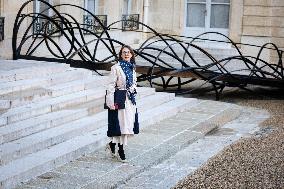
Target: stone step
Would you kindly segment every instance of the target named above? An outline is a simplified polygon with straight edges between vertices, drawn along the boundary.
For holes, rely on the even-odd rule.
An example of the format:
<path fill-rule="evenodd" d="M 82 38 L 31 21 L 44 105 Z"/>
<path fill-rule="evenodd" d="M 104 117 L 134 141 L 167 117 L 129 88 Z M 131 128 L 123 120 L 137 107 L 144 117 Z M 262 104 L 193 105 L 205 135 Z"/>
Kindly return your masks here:
<path fill-rule="evenodd" d="M 18 91 L 20 91 L 32 88 L 36 88 L 42 86 L 48 85 L 49 83 L 49 81 L 43 78 L 35 78 L 37 79 L 20 80 L 12 82 L 8 82 L 2 83 L 0 85 L 0 95 L 3 95 Z"/>
<path fill-rule="evenodd" d="M 100 128 L 95 130 L 96 131 L 86 133 L 85 135 L 81 135 L 56 145 L 52 146 L 47 149 L 28 155 L 20 159 L 15 160 L 1 167 L 0 168 L 1 175 L 0 176 L 0 181 L 2 188 L 11 188 L 23 181 L 28 180 L 34 177 L 51 170 L 61 165 L 66 163 L 94 150 L 101 148 L 107 140 L 106 132 L 107 128 L 106 121 L 107 112 L 105 111 L 100 113 L 96 114 L 97 119 L 105 120 L 105 122 Z M 176 98 L 176 99 L 145 111 L 146 112 L 140 112 L 140 127 L 143 128 L 160 121 L 166 117 L 169 117 L 174 115 L 178 112 L 190 107 L 197 103 L 197 100 L 191 99 Z M 94 120 L 90 120 L 91 124 L 95 124 Z"/>
<path fill-rule="evenodd" d="M 68 95 L 61 96 L 45 100 L 46 101 L 41 101 L 37 103 L 31 103 L 24 106 L 17 107 L 9 109 L 5 112 L 1 114 L 0 125 L 1 126 L 9 124 L 26 119 L 37 116 L 47 113 L 60 110 L 72 106 L 96 99 L 98 99 L 104 97 L 105 93 L 105 89 L 103 88 L 98 88 L 96 89 L 92 89 L 81 91 Z"/>
<path fill-rule="evenodd" d="M 60 83 L 64 83 L 76 80 L 84 77 L 85 78 L 89 78 L 93 75 L 91 71 L 79 69 L 69 68 L 69 69 L 62 73 L 57 73 L 48 75 L 47 77 L 35 78 L 24 80 L 20 80 L 18 81 L 1 83 L 0 86 L 0 95 L 4 95 L 6 94 L 24 90 L 32 88 L 40 88 L 43 86 L 50 86 L 55 85 Z"/>
<path fill-rule="evenodd" d="M 4 95 L 0 95 L 0 98 L 2 102 L 6 102 L 6 104 L 1 107 L 3 108 L 7 108 L 7 109 L 15 107 L 24 105 L 29 103 L 34 102 L 38 100 L 44 100 L 51 97 L 52 93 L 52 91 L 48 89 L 44 88 L 36 87 L 34 88 L 30 88 L 18 91 L 7 93 Z"/>
<path fill-rule="evenodd" d="M 51 91 L 51 96 L 53 97 L 57 97 L 66 95 L 77 92 L 85 90 L 86 88 L 85 86 L 87 81 L 89 80 L 93 81 L 96 80 L 92 78 L 88 79 L 82 78 L 77 80 L 65 83 L 63 83 L 47 87 L 47 89 Z"/>
<path fill-rule="evenodd" d="M 0 144 L 7 143 L 21 138 L 38 132 L 64 124 L 84 117 L 88 115 L 88 111 L 84 109 L 71 109 L 69 110 L 62 110 L 45 114 L 18 122 L 1 127 L 0 128 Z"/>
<path fill-rule="evenodd" d="M 107 120 L 103 118 L 101 121 L 101 116 L 106 113 L 98 113 L 98 114 L 91 116 L 86 117 L 81 119 L 60 125 L 32 135 L 27 136 L 11 142 L 0 145 L 0 152 L 1 160 L 0 164 L 5 164 L 13 160 L 24 156 L 30 153 L 34 153 L 35 152 L 56 144 L 63 142 L 72 138 L 80 134 L 94 130 L 102 126 L 102 124 L 105 124 Z M 138 100 L 137 104 L 144 110 L 150 109 L 161 104 L 165 103 L 174 99 L 174 94 L 164 93 L 157 93 L 153 95 Z"/>
<path fill-rule="evenodd" d="M 4 95 L 0 95 L 0 108 L 4 108 L 6 109 L 14 107 L 21 106 L 31 103 L 36 103 L 34 102 L 45 100 L 49 98 L 62 96 L 81 91 L 88 89 L 93 89 L 97 87 L 100 87 L 107 84 L 107 80 L 101 81 L 103 80 L 99 77 L 97 76 L 93 76 L 89 78 L 80 78 L 76 80 L 65 83 L 61 83 L 50 86 L 44 87 L 29 88 L 27 89 L 14 92 L 8 93 Z"/>
<path fill-rule="evenodd" d="M 139 111 L 145 111 L 151 107 L 151 108 L 159 106 L 161 104 L 174 100 L 175 96 L 175 94 L 174 93 L 170 93 L 158 92 L 156 94 L 149 96 L 145 96 L 147 97 L 143 98 L 143 103 L 137 103 L 137 108 L 138 106 Z"/>
<path fill-rule="evenodd" d="M 95 81 L 91 81 L 91 80 L 86 81 L 85 88 L 86 89 L 90 89 L 102 86 L 105 86 L 105 88 L 108 84 L 109 83 L 108 76 L 100 76 L 94 75 L 91 77 L 95 78 Z"/>
<path fill-rule="evenodd" d="M 7 82 L 21 80 L 31 79 L 36 77 L 39 78 L 47 76 L 54 73 L 60 73 L 70 68 L 71 67 L 67 64 L 62 64 L 47 62 L 40 61 L 26 60 L 0 60 L 0 83 Z"/>
<path fill-rule="evenodd" d="M 58 125 L 90 115 L 94 114 L 103 110 L 104 96 L 100 96 L 102 97 L 91 101 L 87 101 L 87 102 L 74 105 L 68 108 L 68 110 L 61 110 L 45 114 L 21 121 L 0 127 L 0 144 L 12 141 L 32 134 L 50 128 L 58 126 Z M 163 97 L 163 95 L 155 95 L 155 89 L 153 88 L 137 87 L 138 94 L 137 99 L 138 99 L 152 95 L 148 100 L 148 98 L 142 101 L 146 101 L 145 104 L 150 103 L 154 101 L 153 103 L 162 101 L 166 99 L 155 99 L 155 97 Z M 173 98 L 171 94 L 166 96 Z M 154 100 L 150 100 L 153 96 Z M 158 94 L 163 94 L 162 92 Z M 138 106 L 140 108 L 139 103 Z"/>
<path fill-rule="evenodd" d="M 53 74 L 46 78 L 51 80 L 50 84 L 52 85 L 55 85 L 59 83 L 65 83 L 79 79 L 83 79 L 81 78 L 87 79 L 92 77 L 92 72 L 88 70 L 77 68 L 69 68 L 71 69 L 67 70 L 63 73 L 57 74 Z"/>

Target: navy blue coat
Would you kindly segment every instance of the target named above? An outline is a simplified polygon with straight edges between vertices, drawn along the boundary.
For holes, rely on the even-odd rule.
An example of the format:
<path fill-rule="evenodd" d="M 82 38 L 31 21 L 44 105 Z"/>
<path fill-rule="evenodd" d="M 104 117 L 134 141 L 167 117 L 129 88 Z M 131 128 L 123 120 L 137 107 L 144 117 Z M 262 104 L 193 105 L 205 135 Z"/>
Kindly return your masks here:
<path fill-rule="evenodd" d="M 121 136 L 120 126 L 119 125 L 118 114 L 118 110 L 108 110 L 108 128 L 107 135 L 108 137 Z M 138 134 L 139 132 L 139 128 L 138 113 L 136 108 L 135 119 L 133 130 L 134 134 Z"/>

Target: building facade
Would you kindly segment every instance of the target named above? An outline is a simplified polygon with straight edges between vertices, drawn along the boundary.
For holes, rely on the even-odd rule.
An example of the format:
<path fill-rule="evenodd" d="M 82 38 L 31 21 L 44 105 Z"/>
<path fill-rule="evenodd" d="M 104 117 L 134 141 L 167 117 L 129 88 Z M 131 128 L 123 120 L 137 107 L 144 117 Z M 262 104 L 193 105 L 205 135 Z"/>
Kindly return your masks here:
<path fill-rule="evenodd" d="M 83 7 L 96 15 L 107 15 L 107 25 L 114 22 L 122 19 L 123 15 L 128 15 L 135 14 L 139 16 L 139 20 L 161 33 L 183 36 L 193 37 L 205 32 L 217 32 L 225 35 L 237 43 L 260 45 L 267 43 L 274 43 L 280 48 L 284 48 L 284 0 L 114 0 L 45 0 L 54 5 L 68 3 Z M 0 26 L 0 59 L 12 59 L 12 54 L 11 43 L 13 26 L 16 15 L 21 6 L 27 0 L 0 0 L 0 15 L 1 19 Z M 131 31 L 124 32 L 118 30 L 116 31 L 110 31 L 112 35 L 117 37 L 121 41 L 128 44 L 137 46 L 145 40 L 147 36 L 152 35 L 139 32 Z M 88 15 L 82 15 L 82 13 L 77 12 L 71 8 L 66 9 L 58 7 L 58 11 L 67 13 L 84 22 Z M 39 12 L 45 9 L 35 0 L 25 11 L 30 12 L 32 11 Z M 253 49 L 245 45 L 240 45 L 241 49 L 246 53 L 255 53 Z M 207 34 L 203 38 L 216 40 L 216 35 Z M 266 55 L 272 59 L 275 55 L 269 50 Z M 138 29 L 142 30 L 142 26 Z M 147 31 L 144 27 L 143 31 Z M 224 44 L 224 48 L 228 48 Z"/>

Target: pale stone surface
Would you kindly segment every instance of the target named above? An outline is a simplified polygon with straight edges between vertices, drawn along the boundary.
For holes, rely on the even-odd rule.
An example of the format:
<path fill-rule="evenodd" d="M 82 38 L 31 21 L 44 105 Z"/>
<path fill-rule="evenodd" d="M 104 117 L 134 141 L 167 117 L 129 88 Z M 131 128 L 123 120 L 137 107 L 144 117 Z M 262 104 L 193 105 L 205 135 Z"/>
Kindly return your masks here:
<path fill-rule="evenodd" d="M 9 80 L 7 81 L 11 81 L 25 79 L 29 79 L 33 78 L 37 76 L 38 77 L 46 76 L 53 73 L 58 73 L 66 71 L 69 67 L 69 65 L 63 64 L 53 63 L 41 61 L 21 60 L 0 60 L 0 64 L 1 76 L 2 78 L 2 73 L 6 75 L 3 76 L 8 76 L 10 75 L 12 79 L 8 78 Z"/>
<path fill-rule="evenodd" d="M 243 13 L 243 9 L 244 3 L 243 1 L 235 0 L 231 0 L 230 15 L 231 15 L 230 18 L 229 32 L 229 36 L 235 43 L 241 42 L 242 29 L 243 25 L 243 18 L 242 20 Z"/>
<path fill-rule="evenodd" d="M 3 142 L 8 142 L 40 131 L 43 130 L 62 124 L 81 118 L 87 115 L 87 111 L 83 110 L 61 110 L 63 111 L 54 112 L 48 113 L 50 114 L 45 114 L 41 116 L 37 116 L 37 117 L 24 120 L 25 121 L 18 122 L 1 127 L 0 128 L 0 135 L 3 136 Z"/>
<path fill-rule="evenodd" d="M 276 44 L 280 47 L 283 48 L 284 46 L 284 38 L 273 37 L 271 41 L 272 43 Z"/>
<path fill-rule="evenodd" d="M 48 84 L 48 81 L 45 79 L 31 79 L 27 80 L 21 80 L 14 82 L 9 82 L 1 83 L 0 86 L 0 92 L 1 96 L 3 94 L 10 93 L 16 91 L 28 89 L 28 88 L 39 87 L 42 85 Z"/>
<path fill-rule="evenodd" d="M 284 38 L 284 27 L 280 28 L 278 27 L 276 28 L 272 28 L 272 29 L 271 33 L 273 37 L 275 37 Z"/>
<path fill-rule="evenodd" d="M 251 26 L 269 27 L 274 26 L 272 22 L 272 19 L 269 17 L 253 16 L 244 16 L 243 18 L 243 22 L 244 26 L 249 26 L 253 27 Z"/>
<path fill-rule="evenodd" d="M 250 110 L 245 110 L 240 117 L 220 127 L 220 130 L 215 132 L 211 135 L 210 134 L 203 139 L 202 138 L 195 142 L 194 142 L 187 147 L 177 153 L 159 164 L 151 167 L 145 171 L 141 173 L 136 175 L 125 183 L 123 183 L 117 188 L 129 188 L 133 187 L 138 188 L 170 188 L 176 185 L 177 182 L 190 174 L 207 161 L 211 157 L 216 154 L 226 146 L 230 145 L 235 141 L 245 136 L 249 136 L 253 133 L 259 130 L 258 125 L 259 123 L 268 117 L 267 112 L 256 112 L 252 109 Z M 233 131 L 229 133 L 223 132 L 222 128 L 229 128 Z M 246 121 L 253 119 L 255 124 L 247 124 Z M 247 113 L 250 112 L 249 119 L 244 120 L 243 117 L 244 116 L 248 117 Z M 254 120 L 254 116 L 261 117 L 261 120 Z"/>
<path fill-rule="evenodd" d="M 244 26 L 243 30 L 243 34 L 245 35 L 252 36 L 259 36 L 266 37 L 264 36 L 268 37 L 271 36 L 272 33 L 271 28 L 267 27 L 262 27 L 248 26 Z"/>
<path fill-rule="evenodd" d="M 141 177 L 147 173 L 152 174 L 152 171 L 147 171 L 164 160 L 175 154 L 182 149 L 204 135 L 191 130 L 195 127 L 194 126 L 203 121 L 204 117 L 200 117 L 199 119 L 193 119 L 187 115 L 191 114 L 191 110 L 197 115 L 197 106 L 200 106 L 201 111 L 199 114 L 203 115 L 206 110 L 206 106 L 215 107 L 215 111 L 210 110 L 208 108 L 207 114 L 212 115 L 218 114 L 217 108 L 221 113 L 223 108 L 229 107 L 230 104 L 207 101 L 202 102 L 204 103 L 196 103 L 188 107 L 185 112 L 179 113 L 174 117 L 161 121 L 157 124 L 151 125 L 149 116 L 142 116 L 143 112 L 140 118 L 141 129 L 141 133 L 133 138 L 130 139 L 126 154 L 130 162 L 127 164 L 121 164 L 118 162 L 105 157 L 105 153 L 103 149 L 101 149 L 55 170 L 48 182 L 44 182 L 39 178 L 30 182 L 26 186 L 31 186 L 43 188 L 55 184 L 60 187 L 67 180 L 63 180 L 56 174 L 68 174 L 72 175 L 70 179 L 74 176 L 86 177 L 90 178 L 87 182 L 83 184 L 79 181 L 75 183 L 70 181 L 71 185 L 67 186 L 71 188 L 79 185 L 80 188 L 108 187 L 119 186 L 130 179 L 130 180 L 141 173 Z M 160 186 L 174 185 L 174 182 L 162 182 L 168 176 L 173 175 L 158 168 L 155 168 L 155 175 L 158 174 L 160 176 L 152 177 L 154 182 L 144 182 L 148 186 L 158 184 L 164 184 Z M 101 128 L 101 129 L 84 136 L 85 140 L 91 143 L 92 139 L 85 136 L 96 136 L 105 137 L 105 128 Z M 163 113 L 161 111 L 167 112 L 166 107 L 169 107 L 170 102 L 164 104 L 162 109 L 158 107 L 154 108 L 156 113 L 157 112 Z M 180 170 L 176 167 L 177 173 L 174 178 L 179 179 L 181 175 L 185 174 L 188 172 L 182 169 Z M 147 110 L 150 112 L 152 117 L 156 117 L 152 110 Z M 222 123 L 222 115 L 220 115 L 220 123 Z M 76 141 L 72 141 L 77 144 L 80 140 Z M 83 170 L 87 171 L 82 176 Z M 139 179 L 140 183 L 145 181 Z M 108 181 L 112 179 L 112 184 Z M 23 186 L 17 187 L 22 189 Z M 205 156 L 204 161 L 207 159 Z"/>
<path fill-rule="evenodd" d="M 244 0 L 244 4 L 247 5 L 265 6 L 284 6 L 284 2 L 281 0 Z"/>

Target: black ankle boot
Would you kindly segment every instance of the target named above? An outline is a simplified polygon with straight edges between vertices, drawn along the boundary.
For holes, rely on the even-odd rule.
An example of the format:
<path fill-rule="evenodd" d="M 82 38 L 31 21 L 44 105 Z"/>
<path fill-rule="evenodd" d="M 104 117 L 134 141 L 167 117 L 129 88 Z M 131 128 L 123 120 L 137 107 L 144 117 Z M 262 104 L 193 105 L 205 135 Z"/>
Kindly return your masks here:
<path fill-rule="evenodd" d="M 120 161 L 125 162 L 126 160 L 125 153 L 124 152 L 123 145 L 118 144 L 119 150 L 118 148 L 118 153 L 120 160 Z"/>
<path fill-rule="evenodd" d="M 109 143 L 110 149 L 112 154 L 115 154 L 115 146 L 116 144 L 111 142 Z"/>
<path fill-rule="evenodd" d="M 110 142 L 106 145 L 106 149 L 105 149 L 107 153 L 108 154 L 112 157 L 115 157 L 116 156 L 115 151 L 115 145 L 117 144 Z"/>

